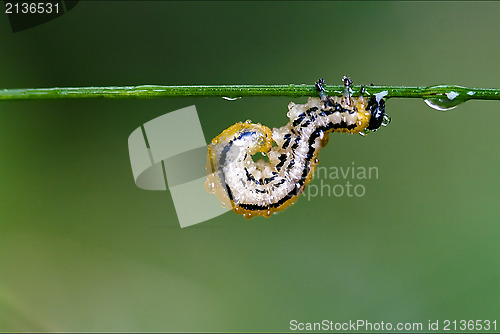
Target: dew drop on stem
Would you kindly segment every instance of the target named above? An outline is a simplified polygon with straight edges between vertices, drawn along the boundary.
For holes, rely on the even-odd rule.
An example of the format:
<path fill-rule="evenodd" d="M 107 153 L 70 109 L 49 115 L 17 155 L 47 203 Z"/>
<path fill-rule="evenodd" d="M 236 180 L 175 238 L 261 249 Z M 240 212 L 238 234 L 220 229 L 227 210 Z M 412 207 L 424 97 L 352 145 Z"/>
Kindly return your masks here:
<path fill-rule="evenodd" d="M 469 97 L 464 96 L 452 90 L 447 92 L 438 94 L 434 97 L 424 99 L 424 102 L 430 107 L 436 110 L 442 111 L 446 111 L 451 110 L 463 103 L 467 101 Z M 441 87 L 439 86 L 435 86 L 433 87 L 429 87 L 428 90 L 432 90 Z"/>
<path fill-rule="evenodd" d="M 466 100 L 461 99 L 457 99 L 451 100 L 449 98 L 445 97 L 435 97 L 437 98 L 433 98 L 425 99 L 424 101 L 428 106 L 436 110 L 442 111 L 446 111 L 451 110 L 455 108 L 459 105 L 465 102 Z"/>

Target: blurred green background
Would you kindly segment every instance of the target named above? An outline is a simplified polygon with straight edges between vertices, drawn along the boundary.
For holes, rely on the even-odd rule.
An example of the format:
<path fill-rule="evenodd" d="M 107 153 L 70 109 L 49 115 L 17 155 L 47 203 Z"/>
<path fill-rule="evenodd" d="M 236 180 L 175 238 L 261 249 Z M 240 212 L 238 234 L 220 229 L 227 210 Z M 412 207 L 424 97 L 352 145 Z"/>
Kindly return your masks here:
<path fill-rule="evenodd" d="M 274 127 L 285 125 L 288 98 L 261 97 L 227 101 L 217 98 L 169 98 L 145 100 L 97 100 L 0 102 L 0 331 L 289 331 L 289 321 L 313 322 L 327 319 L 337 322 L 362 319 L 374 322 L 420 322 L 469 319 L 500 320 L 500 266 L 499 143 L 500 104 L 496 101 L 470 101 L 447 113 L 437 112 L 416 99 L 392 99 L 386 104 L 393 121 L 389 127 L 367 137 L 334 134 L 320 154 L 320 167 L 377 166 L 379 179 L 352 181 L 366 187 L 366 196 L 301 198 L 294 206 L 272 217 L 247 220 L 231 212 L 192 227 L 180 229 L 169 192 L 142 191 L 133 183 L 127 147 L 128 134 L 143 123 L 165 113 L 196 104 L 207 142 L 233 123 L 247 119 Z M 358 84 L 418 85 L 453 84 L 475 87 L 500 87 L 499 2 L 259 2 L 81 1 L 73 10 L 51 22 L 13 34 L 6 15 L 0 15 L 0 88 L 154 84 L 253 84 L 312 83 L 322 76 L 333 85 L 346 73 Z M 344 180 L 322 180 L 331 186 Z"/>

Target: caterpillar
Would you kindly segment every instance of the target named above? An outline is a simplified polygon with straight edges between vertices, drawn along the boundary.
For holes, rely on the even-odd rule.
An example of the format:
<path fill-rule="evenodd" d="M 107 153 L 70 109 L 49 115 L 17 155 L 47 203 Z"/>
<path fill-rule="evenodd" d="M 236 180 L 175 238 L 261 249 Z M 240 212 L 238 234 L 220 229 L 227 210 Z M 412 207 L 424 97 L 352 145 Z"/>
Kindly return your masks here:
<path fill-rule="evenodd" d="M 215 194 L 224 206 L 231 207 L 233 211 L 247 218 L 258 216 L 268 217 L 273 213 L 283 210 L 295 202 L 310 181 L 318 161 L 318 150 L 327 144 L 330 132 L 353 133 L 366 134 L 388 124 L 391 120 L 385 112 L 384 95 L 376 94 L 369 97 L 364 96 L 364 85 L 358 97 L 352 97 L 352 80 L 344 75 L 344 92 L 342 96 L 328 96 L 324 88 L 324 79 L 319 79 L 315 86 L 319 93 L 319 97 L 310 97 L 305 104 L 289 103 L 287 116 L 291 119 L 286 125 L 272 130 L 262 124 L 254 124 L 249 121 L 236 123 L 214 138 L 208 146 L 206 169 L 207 173 L 206 190 Z M 252 156 L 258 152 L 267 157 L 268 161 L 261 159 L 254 162 Z"/>

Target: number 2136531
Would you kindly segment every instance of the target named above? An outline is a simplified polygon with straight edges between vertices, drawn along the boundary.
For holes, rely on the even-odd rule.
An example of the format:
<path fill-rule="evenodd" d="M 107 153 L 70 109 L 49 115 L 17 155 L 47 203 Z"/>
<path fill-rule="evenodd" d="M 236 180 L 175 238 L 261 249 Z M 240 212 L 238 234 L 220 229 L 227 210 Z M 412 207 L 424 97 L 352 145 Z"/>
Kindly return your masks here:
<path fill-rule="evenodd" d="M 5 14 L 48 14 L 59 13 L 60 8 L 59 7 L 59 3 L 55 2 L 56 3 L 46 2 L 31 3 L 25 2 L 5 2 Z"/>
<path fill-rule="evenodd" d="M 496 332 L 497 326 L 497 321 L 483 320 L 444 320 L 444 325 L 443 330 L 448 331 L 482 331 L 480 330 L 487 331 L 491 330 Z"/>

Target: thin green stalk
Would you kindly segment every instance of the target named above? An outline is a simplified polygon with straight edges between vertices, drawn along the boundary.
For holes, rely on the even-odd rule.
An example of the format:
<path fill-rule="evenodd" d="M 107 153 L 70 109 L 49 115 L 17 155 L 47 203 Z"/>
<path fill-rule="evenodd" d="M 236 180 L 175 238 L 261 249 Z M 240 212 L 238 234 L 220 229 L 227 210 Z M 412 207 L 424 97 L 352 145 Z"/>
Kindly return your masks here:
<path fill-rule="evenodd" d="M 52 99 L 121 98 L 183 97 L 191 97 L 195 96 L 208 97 L 228 97 L 232 98 L 254 96 L 283 96 L 294 97 L 319 95 L 314 85 L 301 85 L 290 84 L 286 85 L 208 85 L 174 86 L 150 85 L 115 87 L 81 87 L 8 89 L 0 89 L 0 100 L 29 100 Z M 432 87 L 402 86 L 365 86 L 366 95 L 380 93 L 387 91 L 385 98 L 415 98 L 426 99 L 440 97 L 445 97 L 452 92 L 456 93 L 460 100 L 478 99 L 487 100 L 500 100 L 500 89 L 476 88 L 469 88 L 452 85 L 441 85 Z M 340 85 L 326 85 L 325 88 L 330 95 L 342 95 L 344 87 Z M 353 86 L 353 95 L 358 96 L 361 86 Z"/>

